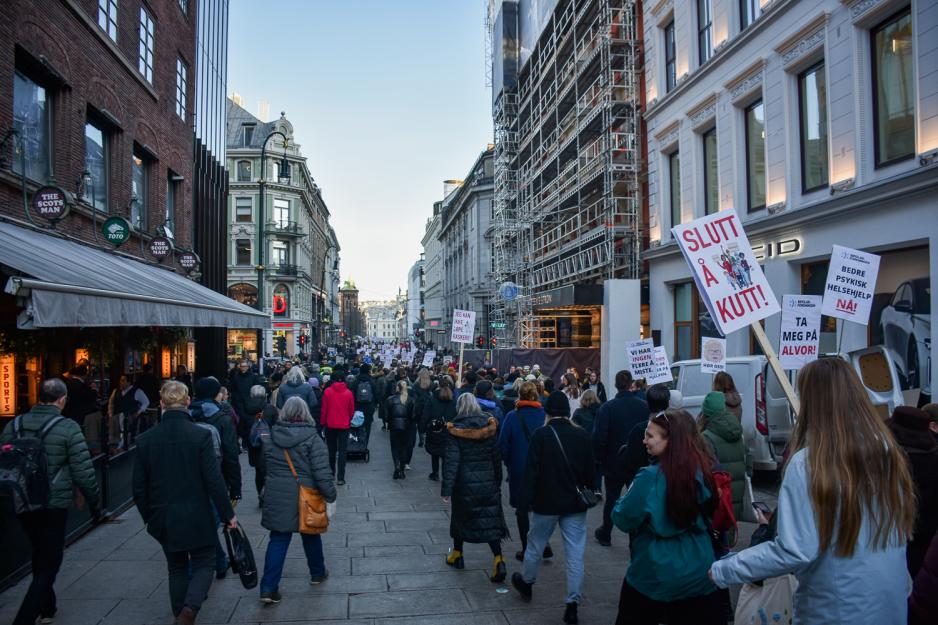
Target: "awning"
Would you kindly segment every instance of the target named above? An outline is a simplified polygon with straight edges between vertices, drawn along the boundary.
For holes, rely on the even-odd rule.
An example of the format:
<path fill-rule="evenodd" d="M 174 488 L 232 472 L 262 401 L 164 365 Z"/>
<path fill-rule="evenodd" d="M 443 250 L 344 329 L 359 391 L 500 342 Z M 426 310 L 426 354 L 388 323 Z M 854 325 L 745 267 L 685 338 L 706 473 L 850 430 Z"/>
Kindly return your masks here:
<path fill-rule="evenodd" d="M 169 270 L 153 266 L 113 253 L 0 221 L 0 263 L 31 277 L 11 277 L 5 287 L 7 293 L 23 298 L 26 309 L 18 317 L 17 324 L 19 328 L 114 326 L 154 326 L 270 328 L 270 316 L 240 303 Z"/>

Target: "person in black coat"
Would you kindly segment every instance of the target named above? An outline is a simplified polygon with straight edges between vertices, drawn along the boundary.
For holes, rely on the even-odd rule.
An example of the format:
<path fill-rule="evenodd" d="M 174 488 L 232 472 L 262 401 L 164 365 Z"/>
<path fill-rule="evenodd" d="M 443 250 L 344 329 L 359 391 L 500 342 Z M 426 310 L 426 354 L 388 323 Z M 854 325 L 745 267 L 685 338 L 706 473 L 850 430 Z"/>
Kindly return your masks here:
<path fill-rule="evenodd" d="M 415 416 L 418 424 L 417 433 L 419 438 L 418 447 L 423 447 L 425 443 L 425 437 L 426 433 L 424 428 L 422 415 L 429 397 L 433 394 L 434 388 L 429 369 L 422 367 L 418 373 L 417 379 L 413 385 L 412 390 L 415 412 Z"/>
<path fill-rule="evenodd" d="M 254 421 L 263 420 L 267 427 L 268 434 L 275 423 L 279 413 L 278 409 L 267 401 L 266 390 L 263 386 L 257 385 L 251 388 L 250 396 L 245 406 L 248 416 Z M 252 440 L 248 452 L 248 462 L 255 470 L 255 485 L 258 496 L 258 506 L 263 508 L 263 492 L 266 479 L 266 468 L 265 457 L 261 440 Z"/>
<path fill-rule="evenodd" d="M 580 490 L 589 491 L 594 490 L 595 466 L 590 436 L 585 430 L 570 421 L 569 400 L 564 392 L 552 392 L 543 406 L 549 419 L 544 427 L 538 428 L 531 437 L 524 474 L 523 505 L 532 512 L 524 559 L 523 572 L 512 574 L 512 584 L 524 599 L 530 600 L 543 552 L 555 528 L 559 525 L 564 540 L 567 581 L 566 607 L 563 619 L 565 623 L 577 623 L 577 612 L 584 575 L 584 557 L 587 536 L 586 521 L 587 507 L 580 494 Z"/>
<path fill-rule="evenodd" d="M 501 541 L 509 535 L 502 508 L 501 484 L 503 480 L 501 459 L 496 436 L 498 426 L 495 417 L 483 415 L 475 397 L 469 392 L 459 396 L 456 418 L 447 425 L 448 437 L 446 442 L 441 493 L 444 503 L 452 503 L 450 531 L 454 547 L 445 560 L 447 564 L 458 569 L 464 568 L 463 549 L 465 543 L 488 543 L 495 560 L 490 579 L 495 584 L 503 581 L 508 573 L 501 549 Z"/>
<path fill-rule="evenodd" d="M 574 411 L 571 419 L 573 423 L 584 429 L 591 437 L 593 433 L 596 417 L 602 402 L 599 400 L 595 391 L 591 389 L 586 389 L 580 396 L 580 406 Z M 596 464 L 594 491 L 598 498 L 602 498 L 602 478 L 603 474 L 601 465 Z"/>
<path fill-rule="evenodd" d="M 649 420 L 638 422 L 632 429 L 626 445 L 619 448 L 617 455 L 618 472 L 623 479 L 623 483 L 626 487 L 630 485 L 638 471 L 649 464 L 649 460 L 646 448 L 644 444 L 644 435 Z M 657 384 L 648 389 L 646 395 L 650 418 L 669 409 L 670 391 L 665 384 Z"/>
<path fill-rule="evenodd" d="M 429 480 L 436 481 L 440 479 L 439 470 L 441 461 L 445 452 L 445 446 L 448 435 L 447 430 L 447 424 L 453 421 L 456 415 L 456 402 L 453 396 L 453 382 L 449 376 L 444 376 L 440 381 L 439 388 L 429 397 L 421 415 L 424 429 L 426 433 L 425 444 L 425 449 L 431 456 L 431 463 L 432 471 L 429 476 Z"/>
<path fill-rule="evenodd" d="M 634 383 L 630 371 L 621 370 L 616 374 L 615 383 L 618 392 L 613 399 L 603 404 L 598 412 L 592 437 L 595 461 L 602 464 L 606 488 L 602 525 L 594 531 L 596 539 L 603 546 L 611 546 L 611 533 L 612 527 L 611 512 L 620 495 L 625 482 L 618 461 L 618 450 L 628 443 L 630 433 L 637 424 L 648 421 L 649 409 L 645 400 L 629 390 Z"/>
<path fill-rule="evenodd" d="M 245 359 L 240 362 L 238 367 L 230 372 L 228 384 L 231 406 L 239 417 L 238 435 L 241 439 L 244 448 L 249 447 L 248 439 L 251 423 L 249 419 L 243 417 L 246 413 L 245 405 L 250 396 L 250 388 L 256 385 L 263 385 L 263 378 L 251 370 L 252 364 L 250 360 Z"/>
<path fill-rule="evenodd" d="M 591 370 L 583 381 L 581 386 L 583 391 L 589 390 L 593 390 L 597 395 L 601 404 L 607 402 L 607 395 L 605 387 L 601 380 L 599 378 L 599 372 Z"/>
<path fill-rule="evenodd" d="M 386 400 L 386 411 L 394 470 L 393 479 L 405 479 L 405 469 L 412 453 L 417 424 L 414 407 L 414 400 L 409 391 L 407 381 L 399 381 L 396 386 L 395 393 Z"/>
<path fill-rule="evenodd" d="M 134 500 L 150 534 L 162 545 L 168 563 L 170 596 L 173 615 L 184 625 L 192 625 L 211 585 L 217 533 L 212 506 L 216 508 L 222 520 L 231 528 L 236 528 L 237 522 L 214 451 L 213 437 L 208 430 L 190 422 L 187 410 L 189 402 L 188 390 L 183 383 L 169 381 L 161 389 L 162 418 L 160 424 L 141 435 L 137 441 L 137 453 L 133 473 L 133 488 Z M 188 571 L 191 565 L 191 581 Z"/>
<path fill-rule="evenodd" d="M 355 399 L 355 410 L 363 413 L 365 419 L 364 423 L 366 432 L 370 433 L 372 423 L 373 423 L 375 404 L 377 400 L 377 386 L 374 378 L 370 375 L 371 366 L 366 363 L 361 365 L 360 369 L 353 382 L 349 385 L 349 389 L 352 393 Z"/>

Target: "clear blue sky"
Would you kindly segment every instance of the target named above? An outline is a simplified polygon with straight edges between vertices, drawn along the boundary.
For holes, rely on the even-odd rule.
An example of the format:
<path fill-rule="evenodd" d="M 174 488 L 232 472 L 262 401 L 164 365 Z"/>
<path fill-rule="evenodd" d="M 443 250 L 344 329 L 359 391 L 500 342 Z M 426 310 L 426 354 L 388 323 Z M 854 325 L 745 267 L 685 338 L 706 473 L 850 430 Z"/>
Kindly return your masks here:
<path fill-rule="evenodd" d="M 406 290 L 406 273 L 419 256 L 426 218 L 432 213 L 432 203 L 442 198 L 443 179 L 464 177 L 478 155 L 492 139 L 490 93 L 485 87 L 483 13 L 483 0 L 232 0 L 230 18 L 228 91 L 242 94 L 245 108 L 256 115 L 259 101 L 270 101 L 270 120 L 286 111 L 311 172 L 322 189 L 341 248 L 341 278 L 353 278 L 361 291 L 359 299 L 383 299 L 395 296 L 399 286 Z"/>

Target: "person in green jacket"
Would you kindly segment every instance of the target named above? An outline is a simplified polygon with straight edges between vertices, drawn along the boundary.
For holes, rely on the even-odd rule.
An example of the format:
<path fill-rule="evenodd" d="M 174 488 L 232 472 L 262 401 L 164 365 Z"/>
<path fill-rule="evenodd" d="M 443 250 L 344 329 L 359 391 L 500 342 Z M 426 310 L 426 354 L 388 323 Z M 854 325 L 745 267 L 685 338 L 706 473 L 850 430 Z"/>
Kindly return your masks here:
<path fill-rule="evenodd" d="M 668 410 L 651 417 L 645 429 L 644 446 L 654 462 L 637 473 L 628 491 L 617 502 L 611 516 L 615 526 L 630 535 L 631 560 L 621 590 L 616 625 L 656 625 L 662 621 L 672 625 L 725 625 L 726 617 L 720 592 L 707 576 L 714 559 L 706 517 L 713 508 L 716 489 L 711 470 L 711 461 L 699 437 L 694 419 L 685 410 Z"/>
<path fill-rule="evenodd" d="M 99 502 L 100 493 L 87 444 L 80 425 L 74 420 L 60 415 L 67 401 L 67 387 L 61 379 L 52 378 L 42 381 L 39 390 L 40 403 L 8 424 L 0 437 L 0 445 L 8 443 L 15 437 L 15 427 L 22 437 L 42 437 L 46 459 L 50 490 L 48 504 L 43 508 L 18 514 L 18 519 L 32 545 L 32 566 L 33 578 L 13 623 L 17 625 L 33 625 L 38 618 L 52 619 L 57 612 L 56 598 L 53 588 L 63 558 L 67 516 L 74 499 L 74 490 L 76 485 L 86 499 L 94 522 L 100 519 Z"/>
<path fill-rule="evenodd" d="M 729 473 L 732 479 L 732 496 L 734 516 L 738 520 L 742 519 L 742 509 L 747 476 L 751 476 L 752 472 L 751 456 L 748 452 L 741 425 L 734 415 L 726 409 L 724 393 L 715 391 L 707 394 L 704 400 L 698 423 L 704 439 L 708 442 L 715 459 L 722 469 Z"/>

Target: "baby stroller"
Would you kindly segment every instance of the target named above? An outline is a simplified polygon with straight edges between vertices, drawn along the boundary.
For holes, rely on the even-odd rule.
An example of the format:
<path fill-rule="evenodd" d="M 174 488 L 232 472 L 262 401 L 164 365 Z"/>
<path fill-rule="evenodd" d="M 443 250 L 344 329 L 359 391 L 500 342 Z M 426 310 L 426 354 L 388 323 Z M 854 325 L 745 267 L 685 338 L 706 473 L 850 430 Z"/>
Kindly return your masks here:
<path fill-rule="evenodd" d="M 355 411 L 353 418 L 350 425 L 349 438 L 347 445 L 347 459 L 362 458 L 366 464 L 370 461 L 370 452 L 368 448 L 370 434 L 369 430 L 365 425 L 365 421 L 364 414 L 360 411 Z"/>

